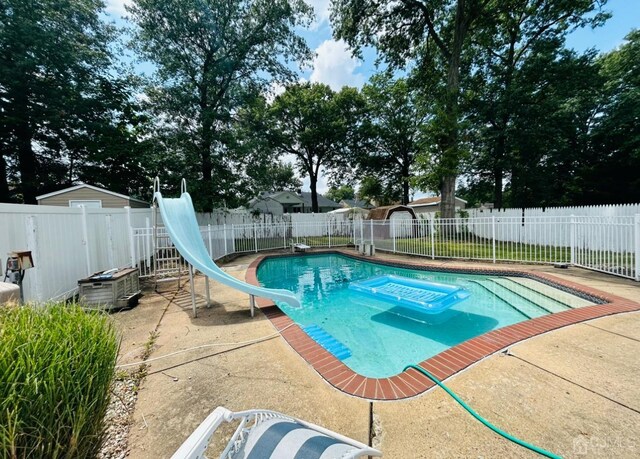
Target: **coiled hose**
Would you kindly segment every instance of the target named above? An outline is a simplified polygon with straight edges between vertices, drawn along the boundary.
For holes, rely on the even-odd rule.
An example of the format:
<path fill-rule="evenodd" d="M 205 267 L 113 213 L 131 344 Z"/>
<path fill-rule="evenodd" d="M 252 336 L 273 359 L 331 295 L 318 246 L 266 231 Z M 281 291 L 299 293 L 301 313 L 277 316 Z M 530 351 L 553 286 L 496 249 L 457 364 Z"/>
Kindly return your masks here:
<path fill-rule="evenodd" d="M 445 391 L 459 404 L 476 419 L 493 431 L 508 440 L 548 458 L 557 459 L 561 459 L 561 456 L 555 454 L 519 439 L 502 430 L 491 423 L 481 416 L 476 412 L 462 400 L 450 389 L 434 376 L 422 367 L 412 364 L 405 367 L 403 371 L 412 368 L 425 375 Z"/>

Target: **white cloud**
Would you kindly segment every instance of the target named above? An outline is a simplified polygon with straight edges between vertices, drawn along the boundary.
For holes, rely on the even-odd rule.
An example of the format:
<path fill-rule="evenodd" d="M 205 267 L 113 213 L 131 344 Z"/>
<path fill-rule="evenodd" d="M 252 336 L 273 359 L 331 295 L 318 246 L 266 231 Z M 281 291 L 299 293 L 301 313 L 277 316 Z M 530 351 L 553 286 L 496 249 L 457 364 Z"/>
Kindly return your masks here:
<path fill-rule="evenodd" d="M 316 18 L 311 26 L 311 30 L 317 30 L 321 26 L 329 22 L 330 14 L 330 0 L 306 0 L 306 2 L 314 8 Z"/>
<path fill-rule="evenodd" d="M 361 87 L 365 81 L 365 76 L 361 73 L 355 73 L 355 71 L 361 64 L 359 60 L 351 56 L 347 46 L 343 41 L 326 40 L 315 50 L 316 54 L 313 63 L 313 71 L 310 77 L 310 82 L 319 82 L 327 84 L 334 90 L 338 90 L 346 85 L 349 86 Z"/>
<path fill-rule="evenodd" d="M 121 16 L 128 14 L 125 9 L 125 5 L 130 5 L 133 0 L 106 0 L 106 12 L 111 14 L 115 14 Z"/>

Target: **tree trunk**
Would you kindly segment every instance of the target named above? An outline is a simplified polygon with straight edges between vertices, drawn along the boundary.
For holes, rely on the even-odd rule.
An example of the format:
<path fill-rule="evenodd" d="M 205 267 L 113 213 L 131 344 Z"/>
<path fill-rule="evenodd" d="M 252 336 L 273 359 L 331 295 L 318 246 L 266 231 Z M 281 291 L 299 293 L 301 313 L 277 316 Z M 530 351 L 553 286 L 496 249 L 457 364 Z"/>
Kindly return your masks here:
<path fill-rule="evenodd" d="M 442 218 L 455 218 L 455 188 L 456 176 L 451 175 L 443 177 L 441 189 L 441 196 L 440 212 Z M 446 195 L 454 197 L 453 203 L 446 202 L 442 197 Z"/>
<path fill-rule="evenodd" d="M 443 136 L 441 142 L 442 157 L 440 167 L 442 172 L 441 201 L 441 217 L 446 218 L 455 218 L 455 186 L 460 158 L 458 134 L 458 104 L 460 64 L 461 54 L 469 20 L 465 11 L 466 7 L 466 0 L 458 0 L 456 7 L 455 27 L 451 52 L 449 57 L 446 94 L 443 125 Z"/>
<path fill-rule="evenodd" d="M 317 189 L 317 175 L 311 172 L 310 177 L 310 186 L 311 194 L 312 208 L 312 212 L 317 213 L 319 212 L 318 200 Z"/>
<path fill-rule="evenodd" d="M 10 202 L 9 188 L 8 185 L 8 174 L 7 165 L 3 154 L 0 152 L 0 202 Z"/>
<path fill-rule="evenodd" d="M 409 200 L 409 193 L 410 189 L 409 184 L 409 173 L 407 163 L 406 161 L 402 169 L 402 191 L 403 195 L 402 200 L 402 204 L 404 205 L 408 204 Z"/>
<path fill-rule="evenodd" d="M 32 135 L 31 128 L 29 124 L 29 110 L 25 92 L 18 91 L 15 98 L 16 104 L 16 112 L 15 133 L 17 142 L 18 164 L 21 185 L 20 188 L 23 198 L 23 202 L 27 204 L 37 204 L 36 198 L 38 189 L 37 174 L 37 159 L 32 148 Z"/>
<path fill-rule="evenodd" d="M 503 207 L 503 178 L 504 172 L 501 166 L 495 167 L 493 172 L 494 178 L 494 208 L 498 209 Z"/>

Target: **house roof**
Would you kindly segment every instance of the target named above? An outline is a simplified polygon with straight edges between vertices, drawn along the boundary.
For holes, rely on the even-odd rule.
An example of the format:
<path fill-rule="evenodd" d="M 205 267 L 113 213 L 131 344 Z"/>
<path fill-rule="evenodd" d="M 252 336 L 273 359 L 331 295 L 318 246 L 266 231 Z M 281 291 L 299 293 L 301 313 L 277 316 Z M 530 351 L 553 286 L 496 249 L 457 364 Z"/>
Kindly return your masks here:
<path fill-rule="evenodd" d="M 341 207 L 339 204 L 327 198 L 320 194 L 317 195 L 318 201 L 318 207 L 329 207 L 337 209 Z M 304 202 L 305 206 L 312 207 L 311 192 L 302 192 L 298 195 Z"/>
<path fill-rule="evenodd" d="M 375 208 L 369 211 L 368 219 L 373 220 L 385 220 L 389 219 L 392 214 L 396 212 L 400 212 L 404 211 L 410 213 L 413 219 L 417 219 L 415 212 L 411 207 L 400 205 L 393 205 L 389 206 L 383 206 Z"/>
<path fill-rule="evenodd" d="M 279 191 L 277 192 L 263 192 L 258 196 L 254 198 L 250 201 L 250 204 L 260 201 L 268 200 L 272 200 L 276 201 L 281 204 L 289 204 L 287 205 L 295 204 L 293 205 L 305 204 L 304 200 L 296 193 L 292 191 Z M 293 198 L 296 202 L 290 202 L 285 200 L 281 200 L 282 196 L 287 196 Z"/>
<path fill-rule="evenodd" d="M 131 200 L 147 204 L 149 204 L 145 201 L 141 200 L 128 196 L 108 190 L 98 187 L 86 184 L 81 184 L 66 188 L 53 192 L 42 195 L 36 197 L 37 200 L 39 200 L 51 197 L 73 191 L 85 188 L 104 193 L 117 197 L 129 200 Z"/>
<path fill-rule="evenodd" d="M 342 203 L 348 207 L 353 208 L 357 207 L 365 209 L 370 209 L 375 207 L 368 202 L 363 200 L 351 199 L 344 199 L 340 201 Z"/>
<path fill-rule="evenodd" d="M 441 201 L 440 195 L 435 197 L 431 197 L 421 198 L 408 203 L 407 206 L 432 206 L 439 205 Z M 463 202 L 467 205 L 467 201 L 456 196 L 455 199 Z"/>

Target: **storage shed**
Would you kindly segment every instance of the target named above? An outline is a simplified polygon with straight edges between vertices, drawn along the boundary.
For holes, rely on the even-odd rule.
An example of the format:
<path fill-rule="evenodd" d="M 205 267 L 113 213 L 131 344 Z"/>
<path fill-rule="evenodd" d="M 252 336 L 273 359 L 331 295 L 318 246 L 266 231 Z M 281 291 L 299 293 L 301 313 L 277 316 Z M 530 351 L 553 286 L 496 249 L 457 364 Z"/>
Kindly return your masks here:
<path fill-rule="evenodd" d="M 99 208 L 122 208 L 128 206 L 132 208 L 146 208 L 150 207 L 149 203 L 144 201 L 91 185 L 82 184 L 63 189 L 36 197 L 39 205 L 44 205 L 70 207 L 77 207 L 81 206 Z"/>

